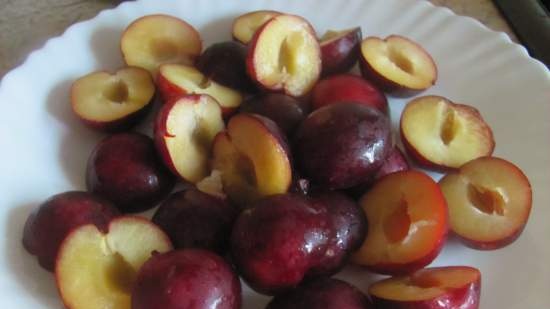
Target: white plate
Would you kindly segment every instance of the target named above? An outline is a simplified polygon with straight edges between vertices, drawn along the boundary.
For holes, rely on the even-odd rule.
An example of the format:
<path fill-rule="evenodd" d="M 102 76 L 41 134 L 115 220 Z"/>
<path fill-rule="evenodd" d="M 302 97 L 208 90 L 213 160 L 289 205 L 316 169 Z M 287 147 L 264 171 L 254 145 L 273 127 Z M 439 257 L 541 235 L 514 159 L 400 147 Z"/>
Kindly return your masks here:
<path fill-rule="evenodd" d="M 73 25 L 60 37 L 50 40 L 42 49 L 31 54 L 24 64 L 6 75 L 0 87 L 0 227 L 4 234 L 0 259 L 0 308 L 61 308 L 53 276 L 39 267 L 35 259 L 26 253 L 21 245 L 23 223 L 31 209 L 50 195 L 67 190 L 84 189 L 84 167 L 90 150 L 102 136 L 83 127 L 70 112 L 68 97 L 69 85 L 77 77 L 96 69 L 115 69 L 123 64 L 118 47 L 121 31 L 133 20 L 140 16 L 153 13 L 167 13 L 185 19 L 199 30 L 206 46 L 214 42 L 229 39 L 232 18 L 244 12 L 259 9 L 273 9 L 299 14 L 310 20 L 321 35 L 327 28 L 340 29 L 360 25 L 365 35 L 385 36 L 394 33 L 407 36 L 417 41 L 431 53 L 439 68 L 438 84 L 428 90 L 426 94 L 439 94 L 458 102 L 468 103 L 477 107 L 494 130 L 497 145 L 495 155 L 507 158 L 521 167 L 533 184 L 534 206 L 529 223 L 522 236 L 511 246 L 493 252 L 483 252 L 467 249 L 451 239 L 433 265 L 467 264 L 480 268 L 483 274 L 482 309 L 511 308 L 550 308 L 550 247 L 548 240 L 550 233 L 550 75 L 542 64 L 528 57 L 524 48 L 511 42 L 506 35 L 490 31 L 473 19 L 455 16 L 450 10 L 434 7 L 426 1 L 400 0 L 333 0 L 329 1 L 255 0 L 192 0 L 170 1 L 143 0 L 125 3 L 115 9 L 105 11 L 91 20 Z M 349 279 L 364 291 L 373 277 L 363 270 L 354 268 L 337 275 Z M 244 290 L 244 308 L 262 308 L 269 298 Z M 390 98 L 394 126 L 406 100 Z"/>

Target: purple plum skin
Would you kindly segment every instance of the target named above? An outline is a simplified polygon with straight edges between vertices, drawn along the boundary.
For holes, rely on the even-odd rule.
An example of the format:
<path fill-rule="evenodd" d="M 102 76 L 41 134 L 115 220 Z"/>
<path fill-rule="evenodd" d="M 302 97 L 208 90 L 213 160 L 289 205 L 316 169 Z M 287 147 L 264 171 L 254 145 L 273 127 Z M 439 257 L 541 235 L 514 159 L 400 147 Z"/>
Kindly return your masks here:
<path fill-rule="evenodd" d="M 266 309 L 302 309 L 306 308 L 339 309 L 374 309 L 374 307 L 365 295 L 355 287 L 341 280 L 328 278 L 320 280 L 306 283 L 296 289 L 274 297 L 267 306 Z"/>
<path fill-rule="evenodd" d="M 300 101 L 288 95 L 277 93 L 267 93 L 252 97 L 244 102 L 240 107 L 240 112 L 253 113 L 258 114 L 266 117 L 274 121 L 279 126 L 281 130 L 287 134 L 291 134 L 294 130 L 306 116 L 306 112 L 304 110 Z"/>
<path fill-rule="evenodd" d="M 350 195 L 355 198 L 360 198 L 364 194 L 381 178 L 389 174 L 396 172 L 409 170 L 410 168 L 409 164 L 406 159 L 402 151 L 395 145 L 389 154 L 384 161 L 383 165 L 380 167 L 373 177 L 370 178 L 358 185 L 354 187 L 347 190 Z"/>
<path fill-rule="evenodd" d="M 352 187 L 373 176 L 382 165 L 392 146 L 390 122 L 386 115 L 373 108 L 355 103 L 342 103 L 325 106 L 310 114 L 301 124 L 294 137 L 294 149 L 297 162 L 303 174 L 313 182 L 328 189 L 344 189 Z"/>
<path fill-rule="evenodd" d="M 131 302 L 131 309 L 237 309 L 241 308 L 242 297 L 240 281 L 229 264 L 224 259 L 209 251 L 197 249 L 183 249 L 160 254 L 154 254 L 142 267 L 139 271 L 132 291 Z"/>
<path fill-rule="evenodd" d="M 194 188 L 190 188 L 172 194 L 162 203 L 153 216 L 152 221 L 165 231 L 172 241 L 176 249 L 191 248 L 199 248 L 213 251 L 222 255 L 226 252 L 229 246 L 229 241 L 233 223 L 237 215 L 236 209 L 225 200 L 219 198 L 202 192 Z"/>
<path fill-rule="evenodd" d="M 246 69 L 246 65 L 247 47 L 241 43 L 233 41 L 226 41 L 213 44 L 204 51 L 197 61 L 197 68 L 208 78 L 213 80 L 218 83 L 236 90 L 248 93 L 253 93 L 257 92 L 257 88 L 254 83 L 247 74 Z"/>
<path fill-rule="evenodd" d="M 175 183 L 175 177 L 163 164 L 156 152 L 153 141 L 150 137 L 139 133 L 119 133 L 108 137 L 101 141 L 92 152 L 88 160 L 86 172 L 86 182 L 88 191 L 103 197 L 116 205 L 122 213 L 133 213 L 142 211 L 152 208 L 170 192 Z"/>
<path fill-rule="evenodd" d="M 307 197 L 300 194 L 288 193 L 266 197 L 258 201 L 250 208 L 241 213 L 234 226 L 231 241 L 232 254 L 234 261 L 242 276 L 254 290 L 271 296 L 295 287 L 305 279 L 331 275 L 341 269 L 350 253 L 362 243 L 366 230 L 366 220 L 362 211 L 352 200 L 338 193 L 330 193 L 316 197 Z"/>
<path fill-rule="evenodd" d="M 40 265 L 44 268 L 50 271 L 54 270 L 57 253 L 63 240 L 73 229 L 86 224 L 94 224 L 101 230 L 106 232 L 110 220 L 119 215 L 118 211 L 115 206 L 108 201 L 87 192 L 74 191 L 70 191 L 52 196 L 30 214 L 24 226 L 23 239 L 23 244 L 27 251 L 32 254 L 37 256 Z"/>

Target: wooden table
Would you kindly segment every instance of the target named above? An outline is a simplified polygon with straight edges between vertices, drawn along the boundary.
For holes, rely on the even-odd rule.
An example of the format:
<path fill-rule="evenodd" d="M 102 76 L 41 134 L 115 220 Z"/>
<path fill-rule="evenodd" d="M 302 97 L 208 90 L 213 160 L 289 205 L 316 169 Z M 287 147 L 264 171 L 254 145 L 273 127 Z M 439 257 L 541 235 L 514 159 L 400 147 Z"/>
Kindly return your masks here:
<path fill-rule="evenodd" d="M 60 35 L 68 26 L 76 22 L 89 19 L 95 16 L 99 11 L 116 6 L 121 1 L 108 0 L 0 0 L 0 78 L 11 69 L 21 64 L 31 51 L 41 47 L 47 39 Z M 490 0 L 428 0 L 435 4 L 448 7 L 458 14 L 473 17 L 494 30 L 506 32 L 514 41 L 516 37 L 496 8 Z"/>

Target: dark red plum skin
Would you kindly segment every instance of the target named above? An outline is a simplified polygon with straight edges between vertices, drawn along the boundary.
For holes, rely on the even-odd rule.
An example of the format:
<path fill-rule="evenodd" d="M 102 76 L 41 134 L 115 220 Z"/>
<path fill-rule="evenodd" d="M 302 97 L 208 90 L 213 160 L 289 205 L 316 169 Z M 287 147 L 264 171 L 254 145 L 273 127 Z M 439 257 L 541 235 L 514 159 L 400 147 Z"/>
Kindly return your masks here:
<path fill-rule="evenodd" d="M 362 38 L 362 34 L 360 26 L 353 29 L 346 35 L 340 38 L 325 43 L 321 42 L 322 70 L 322 75 L 325 76 L 349 71 L 357 62 L 361 54 L 360 45 Z"/>
<path fill-rule="evenodd" d="M 409 170 L 410 167 L 402 151 L 396 146 L 394 147 L 384 161 L 383 165 L 377 172 L 374 177 L 374 180 L 377 180 L 389 174 L 396 172 Z"/>
<path fill-rule="evenodd" d="M 341 74 L 328 77 L 318 82 L 312 91 L 312 105 L 314 110 L 324 106 L 341 102 L 353 102 L 363 104 L 367 106 L 373 107 L 388 115 L 388 104 L 387 99 L 383 92 L 376 88 L 373 84 L 359 76 L 351 74 Z"/>
<path fill-rule="evenodd" d="M 266 117 L 274 121 L 284 133 L 288 134 L 292 132 L 307 115 L 302 107 L 302 103 L 293 97 L 284 94 L 276 93 L 267 93 L 252 97 L 244 102 L 243 103 L 240 108 L 241 112 L 258 114 Z"/>
<path fill-rule="evenodd" d="M 107 231 L 109 221 L 119 214 L 115 206 L 108 201 L 87 192 L 74 191 L 70 191 L 52 196 L 30 214 L 25 224 L 22 241 L 25 248 L 30 254 L 37 256 L 40 265 L 49 271 L 53 271 L 58 250 L 63 240 L 74 228 L 87 224 L 93 224 L 103 231 Z"/>
<path fill-rule="evenodd" d="M 153 207 L 170 192 L 175 183 L 175 177 L 163 164 L 156 152 L 153 140 L 147 136 L 139 133 L 119 133 L 106 138 L 99 143 L 92 152 L 88 160 L 86 172 L 86 182 L 88 190 L 111 201 L 124 213 L 133 213 L 143 211 Z"/>
<path fill-rule="evenodd" d="M 343 189 L 352 187 L 373 176 L 382 165 L 392 146 L 390 123 L 386 115 L 376 109 L 356 103 L 340 103 L 322 107 L 311 114 L 302 122 L 295 135 L 293 144 L 298 166 L 303 174 L 313 182 L 328 189 Z"/>
<path fill-rule="evenodd" d="M 138 272 L 136 281 L 132 291 L 131 302 L 131 309 L 240 309 L 242 300 L 241 287 L 238 277 L 224 259 L 209 251 L 197 249 L 183 249 L 160 254 L 154 254 L 142 267 Z"/>
<path fill-rule="evenodd" d="M 186 189 L 172 194 L 163 202 L 157 210 L 152 219 L 153 223 L 157 224 L 170 238 L 175 248 L 179 249 L 188 248 L 199 248 L 216 252 L 218 254 L 223 255 L 228 249 L 232 225 L 238 213 L 234 207 L 224 200 L 219 198 L 202 192 L 194 188 Z"/>
<path fill-rule="evenodd" d="M 337 279 L 326 278 L 318 281 L 308 283 L 301 286 L 296 289 L 274 297 L 267 306 L 266 309 L 358 309 L 374 309 L 374 307 L 365 295 L 355 287 L 348 283 Z"/>
<path fill-rule="evenodd" d="M 307 276 L 313 277 L 333 274 L 340 270 L 347 261 L 351 252 L 356 251 L 362 244 L 366 236 L 367 226 L 366 216 L 359 206 L 351 199 L 343 194 L 335 192 L 325 192 L 327 193 L 314 194 L 310 201 L 321 214 L 325 210 L 331 219 L 332 227 L 330 241 L 324 255 L 317 260 L 308 271 Z"/>
<path fill-rule="evenodd" d="M 372 186 L 377 181 L 381 178 L 389 174 L 396 172 L 409 170 L 410 168 L 409 164 L 406 159 L 402 151 L 396 146 L 394 146 L 389 154 L 384 161 L 383 165 L 381 166 L 373 177 L 354 187 L 350 189 L 348 193 L 352 196 L 356 198 L 360 197 L 369 190 Z"/>
<path fill-rule="evenodd" d="M 257 92 L 257 88 L 254 83 L 247 74 L 246 69 L 246 65 L 247 47 L 241 43 L 233 41 L 228 41 L 213 44 L 206 49 L 199 58 L 197 62 L 197 68 L 207 77 L 225 86 L 247 93 L 253 93 Z"/>
<path fill-rule="evenodd" d="M 298 194 L 288 194 L 270 196 L 260 200 L 250 208 L 241 213 L 234 226 L 231 241 L 233 259 L 242 276 L 254 290 L 271 296 L 295 287 L 306 278 L 309 279 L 321 276 L 329 276 L 336 272 L 343 266 L 352 250 L 360 246 L 364 238 L 366 229 L 366 220 L 363 213 L 350 199 L 336 194 L 311 198 Z"/>

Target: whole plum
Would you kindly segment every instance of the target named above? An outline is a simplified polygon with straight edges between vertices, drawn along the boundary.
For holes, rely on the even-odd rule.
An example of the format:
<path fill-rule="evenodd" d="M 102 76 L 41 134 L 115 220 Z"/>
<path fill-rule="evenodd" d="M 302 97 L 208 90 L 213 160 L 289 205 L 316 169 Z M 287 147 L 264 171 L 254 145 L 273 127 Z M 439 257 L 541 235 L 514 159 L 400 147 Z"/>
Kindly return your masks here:
<path fill-rule="evenodd" d="M 330 189 L 343 189 L 352 187 L 373 176 L 382 165 L 392 147 L 390 123 L 386 115 L 376 109 L 356 103 L 340 103 L 326 106 L 314 111 L 303 121 L 298 129 L 294 138 L 294 148 L 298 164 L 305 176 L 311 179 L 314 183 Z"/>
<path fill-rule="evenodd" d="M 307 197 L 303 195 L 288 193 L 266 197 L 258 201 L 250 208 L 241 213 L 234 226 L 231 241 L 233 258 L 241 274 L 253 289 L 259 292 L 273 295 L 297 286 L 304 279 L 331 275 L 339 270 L 347 260 L 350 253 L 362 243 L 366 229 L 366 220 L 363 213 L 352 200 L 335 192 L 316 197 Z"/>
<path fill-rule="evenodd" d="M 274 297 L 267 306 L 266 309 L 302 309 L 306 308 L 341 309 L 370 309 L 374 308 L 365 295 L 355 287 L 341 280 L 328 278 L 317 281 L 309 282 L 301 286 L 296 289 Z"/>

